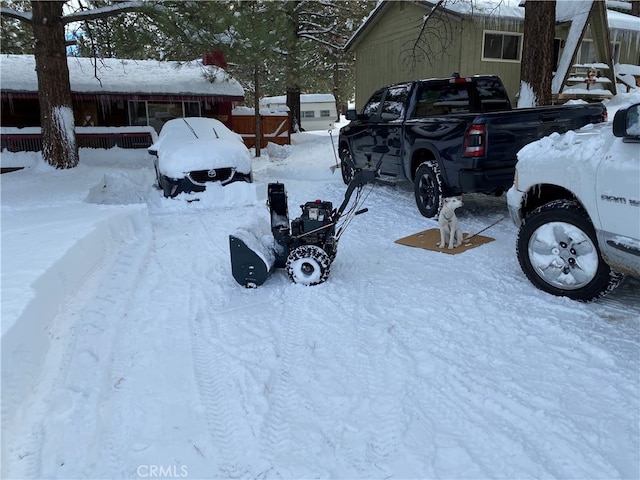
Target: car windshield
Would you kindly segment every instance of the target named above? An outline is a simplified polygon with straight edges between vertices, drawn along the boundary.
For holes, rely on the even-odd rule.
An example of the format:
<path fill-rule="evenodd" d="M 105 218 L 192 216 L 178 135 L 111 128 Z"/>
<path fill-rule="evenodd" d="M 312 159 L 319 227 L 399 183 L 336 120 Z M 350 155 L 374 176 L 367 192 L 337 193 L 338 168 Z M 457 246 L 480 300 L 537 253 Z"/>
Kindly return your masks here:
<path fill-rule="evenodd" d="M 170 137 L 173 139 L 180 138 L 185 140 L 202 139 L 210 140 L 224 138 L 237 140 L 237 134 L 231 131 L 223 124 L 219 121 L 214 119 L 202 117 L 178 118 L 166 123 L 161 132 L 160 137 Z"/>

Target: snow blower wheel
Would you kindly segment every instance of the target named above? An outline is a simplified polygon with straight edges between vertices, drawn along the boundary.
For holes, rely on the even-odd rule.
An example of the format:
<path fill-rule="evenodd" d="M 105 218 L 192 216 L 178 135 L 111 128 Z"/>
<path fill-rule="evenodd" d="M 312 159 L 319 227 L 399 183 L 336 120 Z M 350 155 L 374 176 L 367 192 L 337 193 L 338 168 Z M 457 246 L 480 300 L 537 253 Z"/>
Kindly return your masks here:
<path fill-rule="evenodd" d="M 328 278 L 330 271 L 331 259 L 327 253 L 320 247 L 313 245 L 304 245 L 296 248 L 291 251 L 287 259 L 286 266 L 286 271 L 290 279 L 295 283 L 309 286 L 321 284 Z"/>

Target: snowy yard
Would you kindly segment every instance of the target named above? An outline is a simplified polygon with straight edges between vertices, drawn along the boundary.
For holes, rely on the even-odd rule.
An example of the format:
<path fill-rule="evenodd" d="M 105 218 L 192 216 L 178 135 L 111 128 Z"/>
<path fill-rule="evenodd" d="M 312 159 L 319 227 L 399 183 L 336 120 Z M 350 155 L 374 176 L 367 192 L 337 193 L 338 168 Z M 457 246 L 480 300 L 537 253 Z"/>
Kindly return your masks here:
<path fill-rule="evenodd" d="M 155 187 L 151 159 L 145 153 L 82 151 L 80 166 L 72 171 L 55 171 L 31 156 L 20 159 L 34 166 L 2 177 L 2 478 L 118 479 L 131 478 L 377 478 L 381 479 L 484 478 L 632 479 L 640 476 L 640 281 L 633 278 L 599 302 L 585 304 L 547 295 L 528 283 L 515 257 L 516 228 L 507 217 L 482 234 L 496 240 L 456 256 L 399 245 L 394 240 L 438 225 L 436 221 L 419 216 L 410 184 L 374 187 L 363 205 L 370 211 L 355 218 L 342 238 L 328 281 L 313 288 L 292 284 L 282 270 L 257 289 L 242 289 L 231 276 L 228 235 L 257 216 L 269 218 L 265 204 L 267 182 L 283 181 L 288 193 L 290 218 L 298 217 L 300 204 L 318 198 L 340 204 L 346 189 L 338 172 L 329 171 L 335 160 L 328 132 L 294 134 L 292 147 L 270 148 L 262 158 L 253 159 L 255 184 L 236 184 L 195 195 L 201 200 L 165 199 Z M 458 213 L 464 232 L 478 232 L 507 214 L 506 199 L 469 194 Z"/>

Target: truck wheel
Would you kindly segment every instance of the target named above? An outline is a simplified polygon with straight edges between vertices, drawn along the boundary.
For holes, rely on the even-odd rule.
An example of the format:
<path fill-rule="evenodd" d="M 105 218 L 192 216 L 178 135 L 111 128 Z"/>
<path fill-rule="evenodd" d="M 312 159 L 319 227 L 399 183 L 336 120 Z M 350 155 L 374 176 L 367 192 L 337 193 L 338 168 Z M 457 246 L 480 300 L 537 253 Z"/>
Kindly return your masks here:
<path fill-rule="evenodd" d="M 306 285 L 316 285 L 324 282 L 328 277 L 330 270 L 331 260 L 328 254 L 321 248 L 314 245 L 304 245 L 296 248 L 291 251 L 288 256 L 285 267 L 289 278 L 295 283 Z"/>
<path fill-rule="evenodd" d="M 341 171 L 343 182 L 348 185 L 353 178 L 355 174 L 355 163 L 349 149 L 345 148 L 340 150 L 340 157 L 341 161 L 340 163 L 341 167 Z"/>
<path fill-rule="evenodd" d="M 598 245 L 594 229 L 586 212 L 577 202 L 570 200 L 556 200 L 535 209 L 525 220 L 518 233 L 516 251 L 521 268 L 530 281 L 538 288 L 548 293 L 586 302 L 594 300 L 604 295 L 619 285 L 625 275 L 612 271 L 602 258 Z"/>
<path fill-rule="evenodd" d="M 436 217 L 442 206 L 442 178 L 438 164 L 434 161 L 428 161 L 419 165 L 415 175 L 414 184 L 414 190 L 417 207 L 422 215 L 428 218 Z"/>

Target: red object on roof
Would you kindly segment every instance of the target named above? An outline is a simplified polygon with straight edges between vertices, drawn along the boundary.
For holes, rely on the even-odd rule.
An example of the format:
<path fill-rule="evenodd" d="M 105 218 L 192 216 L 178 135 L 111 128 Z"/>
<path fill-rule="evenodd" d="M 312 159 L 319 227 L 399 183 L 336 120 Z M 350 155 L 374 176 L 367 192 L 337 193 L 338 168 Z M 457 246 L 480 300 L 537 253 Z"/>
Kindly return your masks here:
<path fill-rule="evenodd" d="M 226 70 L 227 64 L 223 50 L 212 50 L 212 51 L 203 55 L 203 65 L 212 65 L 220 67 Z"/>

